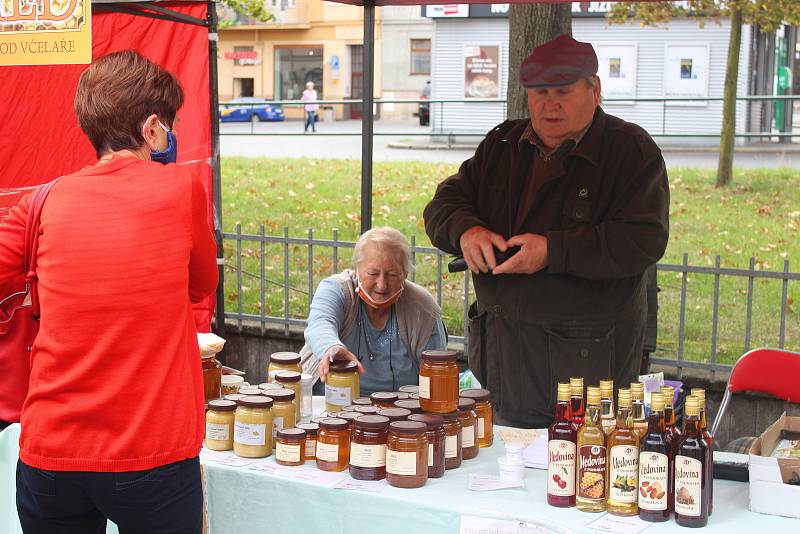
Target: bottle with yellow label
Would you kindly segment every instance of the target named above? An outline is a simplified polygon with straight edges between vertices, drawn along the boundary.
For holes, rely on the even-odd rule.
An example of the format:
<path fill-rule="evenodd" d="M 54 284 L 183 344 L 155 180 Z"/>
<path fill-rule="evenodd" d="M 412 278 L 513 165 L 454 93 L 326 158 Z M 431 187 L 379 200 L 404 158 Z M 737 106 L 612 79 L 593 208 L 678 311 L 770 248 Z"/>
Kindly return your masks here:
<path fill-rule="evenodd" d="M 636 515 L 638 511 L 637 501 L 638 489 L 638 480 L 639 440 L 633 429 L 633 422 L 631 416 L 631 390 L 622 388 L 618 392 L 617 404 L 618 408 L 616 426 L 608 439 L 607 509 L 609 513 L 622 516 Z"/>
<path fill-rule="evenodd" d="M 588 386 L 587 391 L 586 416 L 584 417 L 583 426 L 579 429 L 577 437 L 578 462 L 577 471 L 577 490 L 576 505 L 579 510 L 589 512 L 600 512 L 605 510 L 606 488 L 606 466 L 607 458 L 606 437 L 600 425 L 601 398 L 600 387 Z"/>

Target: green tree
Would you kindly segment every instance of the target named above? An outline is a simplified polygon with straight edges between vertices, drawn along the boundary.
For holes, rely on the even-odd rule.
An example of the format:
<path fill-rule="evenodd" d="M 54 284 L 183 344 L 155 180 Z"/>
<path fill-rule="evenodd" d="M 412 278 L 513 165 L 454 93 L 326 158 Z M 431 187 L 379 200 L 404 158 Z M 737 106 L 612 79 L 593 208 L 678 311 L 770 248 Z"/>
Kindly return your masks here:
<path fill-rule="evenodd" d="M 675 17 L 685 16 L 696 17 L 701 27 L 709 20 L 717 20 L 722 17 L 729 17 L 731 24 L 725 81 L 724 85 L 723 116 L 720 139 L 720 151 L 716 181 L 717 187 L 729 185 L 732 179 L 735 132 L 735 110 L 741 45 L 742 23 L 754 25 L 762 33 L 773 33 L 783 22 L 794 25 L 800 24 L 800 0 L 689 0 L 678 4 L 667 2 L 640 3 L 636 2 L 621 2 L 614 4 L 607 17 L 609 22 L 620 24 L 635 20 L 644 25 L 658 25 L 666 22 Z"/>
<path fill-rule="evenodd" d="M 237 24 L 237 15 L 242 15 L 260 22 L 268 22 L 275 19 L 273 14 L 266 9 L 266 0 L 219 0 L 216 4 L 220 28 Z M 233 14 L 229 11 L 226 13 L 226 7 L 233 11 Z"/>

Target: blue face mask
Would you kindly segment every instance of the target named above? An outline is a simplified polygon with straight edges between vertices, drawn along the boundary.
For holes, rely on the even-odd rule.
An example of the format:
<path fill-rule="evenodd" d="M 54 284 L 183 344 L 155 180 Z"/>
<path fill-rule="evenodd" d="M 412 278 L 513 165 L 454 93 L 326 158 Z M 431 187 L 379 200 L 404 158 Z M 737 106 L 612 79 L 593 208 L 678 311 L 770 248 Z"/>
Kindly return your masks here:
<path fill-rule="evenodd" d="M 151 160 L 164 164 L 172 163 L 176 163 L 177 159 L 177 139 L 174 133 L 161 123 L 161 121 L 158 121 L 159 125 L 167 134 L 168 145 L 164 151 L 151 151 Z"/>

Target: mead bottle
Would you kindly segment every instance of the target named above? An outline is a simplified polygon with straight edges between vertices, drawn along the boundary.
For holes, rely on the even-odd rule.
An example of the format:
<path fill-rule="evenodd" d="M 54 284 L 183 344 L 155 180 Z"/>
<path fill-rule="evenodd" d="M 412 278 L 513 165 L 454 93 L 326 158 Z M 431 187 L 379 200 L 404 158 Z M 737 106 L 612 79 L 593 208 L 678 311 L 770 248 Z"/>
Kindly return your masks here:
<path fill-rule="evenodd" d="M 618 407 L 616 427 L 608 438 L 607 446 L 608 450 L 607 509 L 609 513 L 623 516 L 636 515 L 638 511 L 637 501 L 638 489 L 638 479 L 639 439 L 633 431 L 631 412 L 631 397 L 629 389 L 620 389 L 618 393 Z"/>
<path fill-rule="evenodd" d="M 577 435 L 576 428 L 570 420 L 570 403 L 571 391 L 569 383 L 559 383 L 557 387 L 557 401 L 555 422 L 548 428 L 548 458 L 547 503 L 553 506 L 566 507 L 575 506 L 576 449 Z"/>
<path fill-rule="evenodd" d="M 699 399 L 694 396 L 689 396 L 686 400 L 684 414 L 684 425 L 682 435 L 676 446 L 676 454 L 674 462 L 675 514 L 676 521 L 679 525 L 687 527 L 701 527 L 706 526 L 708 519 L 708 509 L 711 484 L 706 466 L 707 456 L 707 446 L 703 438 L 700 422 Z"/>
<path fill-rule="evenodd" d="M 586 405 L 586 413 L 583 426 L 579 429 L 577 439 L 578 455 L 577 490 L 576 505 L 579 510 L 589 512 L 599 512 L 605 510 L 606 490 L 606 466 L 607 460 L 606 437 L 600 425 L 601 399 L 600 388 L 591 386 L 587 388 Z"/>
<path fill-rule="evenodd" d="M 706 463 L 708 480 L 713 480 L 713 437 L 707 429 L 706 395 L 704 388 L 691 388 L 691 395 L 698 397 L 698 401 L 700 414 L 700 426 L 702 435 L 707 447 L 707 459 Z M 709 484 L 709 501 L 708 516 L 712 515 L 713 511 L 713 486 Z"/>
<path fill-rule="evenodd" d="M 672 456 L 664 426 L 664 396 L 660 393 L 652 393 L 651 398 L 651 409 L 648 421 L 648 430 L 640 443 L 639 454 L 639 466 L 638 495 L 639 516 L 642 520 L 653 522 L 661 522 L 669 519 L 670 513 L 668 505 L 670 465 L 672 460 Z"/>
<path fill-rule="evenodd" d="M 665 432 L 667 436 L 671 456 L 674 460 L 675 451 L 675 447 L 680 436 L 680 430 L 677 426 L 674 405 L 674 388 L 671 386 L 661 386 L 660 391 L 664 397 L 665 408 L 664 410 Z M 674 510 L 674 489 L 673 485 L 674 479 L 674 474 L 672 471 L 674 468 L 674 461 L 669 464 L 670 468 L 668 496 L 668 508 L 670 512 Z"/>

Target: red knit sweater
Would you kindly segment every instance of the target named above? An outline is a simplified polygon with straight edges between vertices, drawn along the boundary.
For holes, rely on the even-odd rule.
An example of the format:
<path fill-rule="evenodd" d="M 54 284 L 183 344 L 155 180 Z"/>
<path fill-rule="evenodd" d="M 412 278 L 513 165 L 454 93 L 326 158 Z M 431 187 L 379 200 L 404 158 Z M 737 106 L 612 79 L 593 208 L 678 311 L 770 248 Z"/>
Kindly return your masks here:
<path fill-rule="evenodd" d="M 39 293 L 42 312 L 40 330 L 32 351 L 29 390 L 21 415 L 20 459 L 30 466 L 50 470 L 111 472 L 144 470 L 198 455 L 204 434 L 203 391 L 200 361 L 191 304 L 212 293 L 217 284 L 216 245 L 208 223 L 206 194 L 201 182 L 184 167 L 119 157 L 66 176 L 52 189 L 42 212 L 38 261 Z M 28 204 L 25 199 L 0 226 L 0 285 L 21 269 Z"/>

